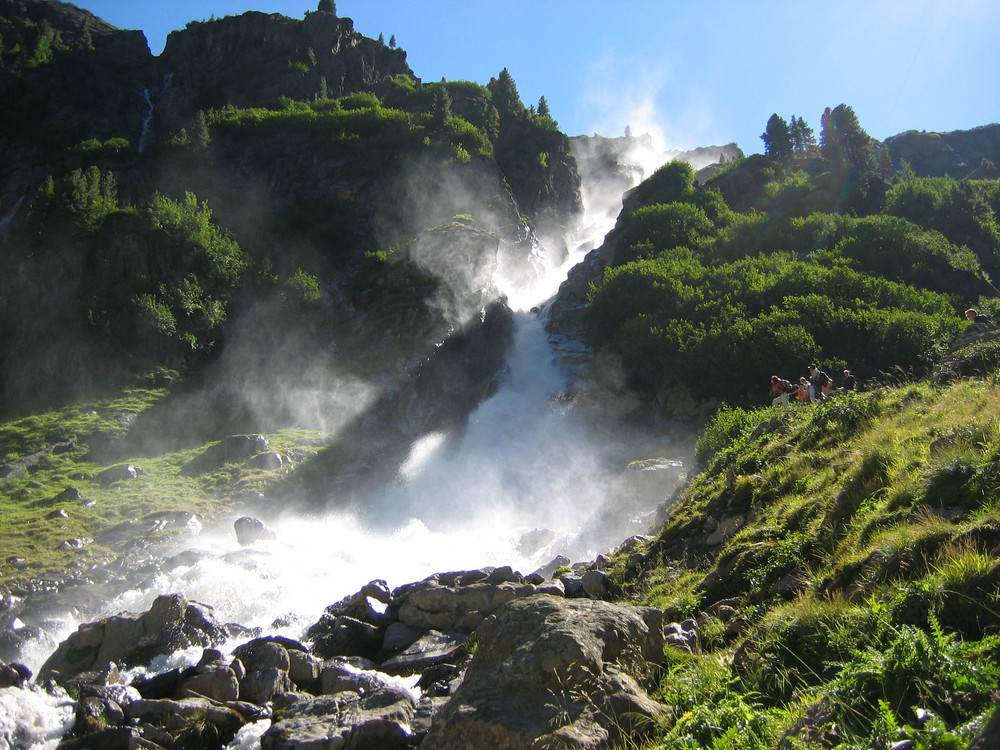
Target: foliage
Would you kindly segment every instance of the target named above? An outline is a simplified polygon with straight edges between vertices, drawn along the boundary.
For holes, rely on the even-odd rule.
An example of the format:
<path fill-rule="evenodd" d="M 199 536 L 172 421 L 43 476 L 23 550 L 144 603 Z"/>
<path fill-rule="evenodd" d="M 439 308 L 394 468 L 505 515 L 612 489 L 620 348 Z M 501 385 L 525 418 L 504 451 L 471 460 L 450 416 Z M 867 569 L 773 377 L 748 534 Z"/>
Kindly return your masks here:
<path fill-rule="evenodd" d="M 807 123 L 794 116 L 790 125 L 776 113 L 769 121 L 765 142 L 774 141 L 774 154 L 748 157 L 723 168 L 705 186 L 697 186 L 691 166 L 677 161 L 664 166 L 630 193 L 613 239 L 614 257 L 601 282 L 592 287 L 585 316 L 590 344 L 618 353 L 636 386 L 650 395 L 679 384 L 698 398 L 723 400 L 731 406 L 761 402 L 772 373 L 795 381 L 811 359 L 833 373 L 847 367 L 867 378 L 894 372 L 919 377 L 931 371 L 963 327 L 961 312 L 971 301 L 991 310 L 995 293 L 991 276 L 1000 270 L 999 181 L 919 179 L 908 173 L 877 193 L 873 164 L 877 148 L 847 105 L 826 110 L 818 152 Z"/>
<path fill-rule="evenodd" d="M 117 210 L 117 183 L 112 173 L 103 173 L 94 165 L 85 170 L 76 169 L 58 180 L 49 177 L 44 181 L 32 206 L 29 221 L 35 231 L 47 235 L 53 235 L 67 227 L 76 234 L 85 234 L 96 229 L 108 215 Z"/>
<path fill-rule="evenodd" d="M 710 746 L 720 735 L 699 735 L 696 744 L 684 745 L 679 718 L 725 729 L 720 717 L 731 715 L 734 704 L 752 707 L 761 724 L 749 735 L 769 738 L 753 747 L 813 747 L 835 742 L 846 748 L 883 747 L 906 740 L 922 748 L 965 748 L 994 708 L 992 698 L 1000 673 L 997 630 L 1000 625 L 1000 566 L 996 561 L 1000 515 L 995 489 L 1000 486 L 1000 404 L 996 382 L 962 381 L 940 388 L 917 382 L 870 392 L 837 395 L 829 403 L 792 410 L 722 408 L 708 424 L 695 450 L 700 472 L 680 493 L 650 554 L 657 562 L 642 574 L 640 603 L 672 606 L 669 617 L 694 617 L 702 627 L 703 653 L 667 653 L 673 667 L 662 680 L 660 698 L 674 709 L 659 738 L 667 746 Z M 706 541 L 705 517 L 726 518 L 738 513 L 747 522 L 715 546 Z M 722 626 L 713 623 L 721 603 L 735 611 Z M 684 691 L 695 684 L 705 686 L 693 699 Z M 729 663 L 733 683 L 718 668 Z"/>
<path fill-rule="evenodd" d="M 972 719 L 993 694 L 1000 676 L 1000 667 L 994 658 L 1000 642 L 994 637 L 977 644 L 965 643 L 954 634 L 945 634 L 932 618 L 930 632 L 907 624 L 892 632 L 886 643 L 852 651 L 850 658 L 835 664 L 840 673 L 829 683 L 827 691 L 834 703 L 839 721 L 852 735 L 867 736 L 875 729 L 882 705 L 902 724 L 918 726 L 917 709 L 929 711 L 941 718 L 947 726 L 956 727 Z"/>

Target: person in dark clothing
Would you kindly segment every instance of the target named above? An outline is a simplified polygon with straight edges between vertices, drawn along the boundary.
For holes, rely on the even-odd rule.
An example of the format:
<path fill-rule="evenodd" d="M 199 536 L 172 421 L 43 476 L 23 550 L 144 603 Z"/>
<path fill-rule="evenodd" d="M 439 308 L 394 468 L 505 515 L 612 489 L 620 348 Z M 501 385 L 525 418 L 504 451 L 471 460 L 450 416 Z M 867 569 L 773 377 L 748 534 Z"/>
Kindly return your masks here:
<path fill-rule="evenodd" d="M 965 311 L 965 316 L 971 323 L 966 329 L 977 332 L 985 332 L 994 328 L 991 320 L 987 315 L 980 313 L 974 308 L 970 308 Z"/>
<path fill-rule="evenodd" d="M 857 389 L 857 384 L 855 376 L 850 371 L 845 369 L 843 373 L 844 377 L 841 387 L 838 390 L 842 392 L 853 391 Z"/>
<path fill-rule="evenodd" d="M 832 382 L 829 376 L 814 364 L 810 364 L 808 368 L 809 370 L 809 380 L 812 387 L 811 400 L 820 401 L 826 401 L 829 395 L 830 386 Z"/>

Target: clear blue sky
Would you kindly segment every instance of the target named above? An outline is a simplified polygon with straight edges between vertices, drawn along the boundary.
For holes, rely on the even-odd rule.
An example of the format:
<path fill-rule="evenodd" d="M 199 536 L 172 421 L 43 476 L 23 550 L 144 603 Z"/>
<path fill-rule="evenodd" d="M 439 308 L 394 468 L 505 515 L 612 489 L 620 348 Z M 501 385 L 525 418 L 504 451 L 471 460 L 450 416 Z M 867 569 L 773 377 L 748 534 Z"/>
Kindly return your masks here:
<path fill-rule="evenodd" d="M 338 14 L 354 19 L 356 30 L 371 38 L 395 36 L 415 74 L 423 80 L 471 80 L 484 84 L 507 66 L 526 105 L 544 95 L 556 120 L 567 134 L 622 135 L 627 124 L 637 133 L 656 128 L 670 149 L 736 143 L 747 153 L 762 151 L 760 136 L 771 114 L 802 117 L 819 133 L 822 109 L 844 103 L 853 107 L 867 133 L 881 140 L 906 130 L 948 131 L 1000 122 L 1000 0 L 629 0 L 619 3 L 584 0 L 506 0 L 486 3 L 452 0 L 336 0 Z M 319 0 L 82 0 L 78 4 L 119 28 L 144 30 L 153 54 L 161 53 L 168 32 L 183 28 L 187 22 L 257 10 L 302 18 Z"/>

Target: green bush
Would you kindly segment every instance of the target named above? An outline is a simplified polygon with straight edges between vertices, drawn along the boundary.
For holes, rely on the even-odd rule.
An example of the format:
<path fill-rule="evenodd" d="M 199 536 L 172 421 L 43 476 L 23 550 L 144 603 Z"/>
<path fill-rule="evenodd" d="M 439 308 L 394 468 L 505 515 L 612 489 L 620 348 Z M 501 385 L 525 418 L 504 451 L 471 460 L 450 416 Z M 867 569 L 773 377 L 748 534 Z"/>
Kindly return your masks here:
<path fill-rule="evenodd" d="M 855 649 L 848 658 L 835 663 L 837 674 L 828 686 L 828 693 L 835 703 L 838 722 L 852 735 L 865 738 L 871 735 L 880 716 L 882 704 L 902 723 L 917 726 L 916 709 L 926 709 L 941 717 L 949 727 L 954 728 L 988 709 L 1000 675 L 1000 666 L 995 659 L 998 643 L 995 637 L 976 643 L 965 643 L 955 634 L 944 634 L 932 618 L 930 632 L 906 624 L 891 632 L 887 642 Z"/>

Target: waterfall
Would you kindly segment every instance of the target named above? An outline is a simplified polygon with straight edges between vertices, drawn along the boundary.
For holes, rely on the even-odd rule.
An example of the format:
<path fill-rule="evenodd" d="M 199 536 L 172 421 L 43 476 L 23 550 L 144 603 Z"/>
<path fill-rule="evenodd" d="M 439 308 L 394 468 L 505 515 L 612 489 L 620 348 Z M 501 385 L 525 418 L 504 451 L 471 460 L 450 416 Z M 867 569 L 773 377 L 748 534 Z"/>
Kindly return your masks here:
<path fill-rule="evenodd" d="M 495 280 L 515 308 L 516 329 L 504 379 L 497 392 L 474 411 L 461 433 L 434 432 L 414 440 L 396 481 L 376 492 L 364 510 L 345 510 L 307 515 L 291 513 L 268 520 L 276 539 L 241 548 L 236 541 L 231 518 L 200 531 L 167 557 L 143 562 L 125 585 L 113 581 L 69 588 L 56 595 L 26 602 L 19 617 L 47 635 L 21 654 L 21 660 L 35 671 L 58 644 L 82 623 L 124 611 L 143 612 L 159 594 L 179 592 L 215 608 L 217 619 L 297 638 L 318 619 L 325 606 L 355 592 L 370 580 L 385 579 L 391 588 L 423 578 L 435 572 L 507 565 L 528 574 L 562 554 L 576 561 L 591 560 L 633 534 L 649 531 L 649 514 L 668 492 L 661 485 L 654 494 L 640 492 L 623 475 L 623 464 L 635 439 L 649 443 L 649 436 L 629 434 L 616 425 L 603 425 L 571 398 L 572 378 L 546 333 L 544 306 L 570 268 L 601 242 L 621 208 L 621 195 L 602 195 L 586 192 L 583 232 L 565 242 L 570 257 L 550 259 L 542 243 L 533 244 L 527 263 L 532 270 L 530 283 L 514 289 L 504 277 Z"/>
<path fill-rule="evenodd" d="M 155 111 L 155 102 L 158 102 L 167 92 L 172 81 L 173 73 L 171 72 L 165 75 L 160 88 L 155 96 L 155 100 L 148 87 L 143 89 L 142 95 L 146 104 L 146 111 L 143 117 L 137 147 L 138 152 L 142 153 L 148 145 L 153 133 L 152 127 Z"/>
<path fill-rule="evenodd" d="M 5 229 L 17 214 L 26 196 L 26 194 L 20 197 L 14 204 L 11 209 L 0 218 L 0 230 Z"/>

